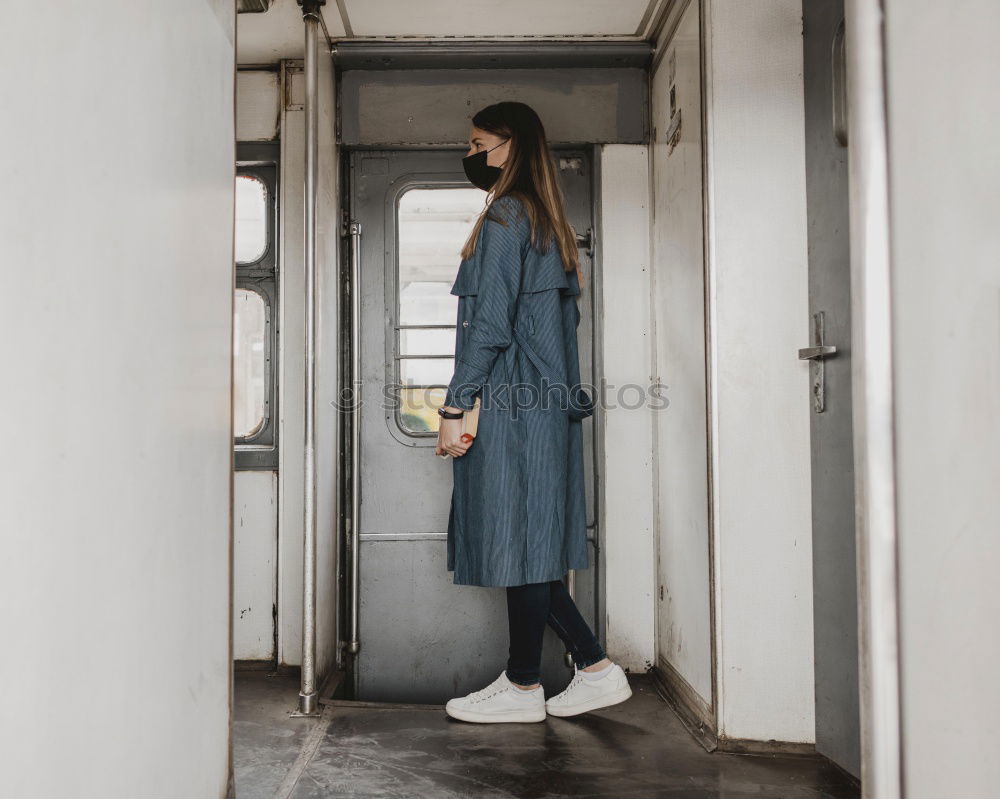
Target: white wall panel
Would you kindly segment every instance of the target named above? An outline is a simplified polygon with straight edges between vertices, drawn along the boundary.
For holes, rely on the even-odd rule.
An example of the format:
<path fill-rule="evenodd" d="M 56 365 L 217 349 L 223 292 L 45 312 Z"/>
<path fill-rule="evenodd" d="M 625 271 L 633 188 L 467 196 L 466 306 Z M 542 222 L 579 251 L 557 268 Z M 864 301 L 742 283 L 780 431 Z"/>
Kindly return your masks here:
<path fill-rule="evenodd" d="M 234 597 L 233 606 L 234 652 L 234 660 L 269 660 L 274 654 L 274 625 L 273 610 L 277 597 L 277 472 L 268 471 L 239 471 L 234 474 Z"/>
<path fill-rule="evenodd" d="M 797 349 L 809 345 L 808 288 L 801 13 L 799 0 L 709 0 L 708 123 L 710 218 L 711 347 L 717 627 L 720 734 L 728 737 L 812 743 L 815 732 L 814 712 L 809 379 L 807 365 L 797 359 Z"/>
<path fill-rule="evenodd" d="M 606 384 L 604 419 L 604 461 L 598 468 L 603 477 L 602 519 L 606 588 L 606 640 L 609 656 L 630 671 L 646 672 L 655 660 L 654 629 L 655 550 L 653 524 L 652 469 L 652 445 L 653 411 L 647 406 L 651 355 L 649 240 L 650 209 L 648 147 L 635 145 L 607 145 L 601 148 L 601 217 L 599 221 L 601 287 L 598 341 L 602 348 L 603 374 Z M 642 406 L 632 408 L 640 398 L 635 388 L 622 390 L 629 385 L 642 390 Z"/>
<path fill-rule="evenodd" d="M 691 2 L 652 79 L 651 101 L 656 138 L 652 147 L 654 210 L 653 308 L 656 335 L 654 372 L 662 382 L 669 407 L 656 414 L 658 581 L 663 596 L 657 596 L 658 659 L 678 673 L 709 706 L 712 701 L 708 454 L 702 171 L 700 58 L 698 2 Z M 666 139 L 671 125 L 670 91 L 673 84 L 680 124 L 680 137 L 672 150 Z"/>
<path fill-rule="evenodd" d="M 0 480 L 0 520 L 5 554 L 0 560 L 0 624 L 4 637 L 0 699 L 0 795 L 14 797 L 225 797 L 228 778 L 231 687 L 230 586 L 232 460 L 233 190 L 235 174 L 234 59 L 235 10 L 232 3 L 185 0 L 169 3 L 108 0 L 94 4 L 7 4 L 4 8 L 0 102 L 6 113 L 0 217 L 3 245 L 5 372 L 5 462 Z"/>
<path fill-rule="evenodd" d="M 1000 17 L 996 4 L 979 0 L 950 5 L 917 0 L 887 0 L 886 34 L 893 361 L 895 412 L 903 769 L 908 798 L 995 797 L 1000 779 L 1000 763 L 995 750 L 1000 731 L 1000 688 L 998 684 L 1000 596 L 996 588 L 1000 565 L 1000 417 L 997 413 L 1000 382 L 1000 160 L 997 155 L 1000 55 L 995 39 Z M 943 99 L 942 113 L 927 114 L 927 98 Z"/>

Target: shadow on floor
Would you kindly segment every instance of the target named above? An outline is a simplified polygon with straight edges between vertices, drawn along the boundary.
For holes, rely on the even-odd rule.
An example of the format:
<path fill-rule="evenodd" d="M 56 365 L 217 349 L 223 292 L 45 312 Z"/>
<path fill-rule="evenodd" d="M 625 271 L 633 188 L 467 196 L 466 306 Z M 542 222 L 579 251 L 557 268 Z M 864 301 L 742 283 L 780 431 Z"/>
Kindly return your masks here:
<path fill-rule="evenodd" d="M 646 675 L 630 675 L 634 696 L 620 705 L 567 719 L 549 717 L 544 723 L 476 725 L 450 719 L 440 706 L 375 706 L 343 702 L 326 705 L 321 720 L 289 717 L 298 699 L 298 679 L 247 672 L 237 673 L 234 742 L 237 799 L 291 798 L 368 797 L 375 799 L 545 799 L 559 797 L 670 797 L 674 799 L 856 799 L 861 793 L 833 764 L 821 757 L 763 756 L 708 753 L 693 739 Z"/>

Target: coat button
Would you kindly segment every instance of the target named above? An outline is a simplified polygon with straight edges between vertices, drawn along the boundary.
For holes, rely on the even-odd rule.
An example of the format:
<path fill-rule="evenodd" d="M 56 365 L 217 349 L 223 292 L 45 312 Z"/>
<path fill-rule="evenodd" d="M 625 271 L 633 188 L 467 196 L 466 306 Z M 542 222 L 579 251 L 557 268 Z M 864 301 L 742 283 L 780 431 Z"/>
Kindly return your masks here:
<path fill-rule="evenodd" d="M 469 323 L 469 321 L 467 320 L 463 320 L 462 325 L 464 327 L 468 327 Z"/>

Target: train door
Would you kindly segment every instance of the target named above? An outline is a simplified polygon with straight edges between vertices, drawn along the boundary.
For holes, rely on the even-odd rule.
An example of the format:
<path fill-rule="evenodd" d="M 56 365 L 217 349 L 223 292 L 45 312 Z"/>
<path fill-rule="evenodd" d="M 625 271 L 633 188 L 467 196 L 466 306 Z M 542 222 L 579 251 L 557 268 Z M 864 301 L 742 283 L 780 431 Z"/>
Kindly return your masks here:
<path fill-rule="evenodd" d="M 811 458 L 812 474 L 816 749 L 860 778 L 859 666 L 852 417 L 850 281 L 843 0 L 824 0 L 804 5 L 804 59 L 809 267 L 809 328 L 812 338 L 798 356 L 809 360 L 811 373 Z"/>
<path fill-rule="evenodd" d="M 450 150 L 353 150 L 349 155 L 349 209 L 360 279 L 360 386 L 358 652 L 354 659 L 355 698 L 365 700 L 439 703 L 492 681 L 506 664 L 508 639 L 505 589 L 455 585 L 446 567 L 446 534 L 452 484 L 452 461 L 435 456 L 438 406 L 452 374 L 457 298 L 449 293 L 460 261 L 459 251 L 485 201 L 485 193 L 469 184 L 460 165 L 466 151 Z M 590 160 L 587 151 L 556 151 L 570 222 L 581 237 L 591 228 Z M 586 424 L 585 440 L 591 568 L 574 576 L 576 599 L 589 623 L 594 624 L 597 564 L 593 482 L 592 425 Z M 582 380 L 591 381 L 592 297 L 590 252 L 580 249 L 586 284 L 579 301 L 582 317 L 579 329 Z M 570 679 L 559 637 L 547 629 L 542 679 L 546 686 L 560 691 Z"/>

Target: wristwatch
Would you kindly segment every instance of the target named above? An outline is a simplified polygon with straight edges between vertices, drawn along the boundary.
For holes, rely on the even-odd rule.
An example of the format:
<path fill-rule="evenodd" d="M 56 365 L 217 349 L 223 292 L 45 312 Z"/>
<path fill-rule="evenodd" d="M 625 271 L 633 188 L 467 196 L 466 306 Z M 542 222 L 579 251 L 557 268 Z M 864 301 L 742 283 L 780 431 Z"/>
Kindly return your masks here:
<path fill-rule="evenodd" d="M 439 416 L 446 419 L 460 419 L 464 417 L 464 411 L 457 412 L 457 413 L 445 411 L 443 407 L 439 407 L 437 411 Z"/>

